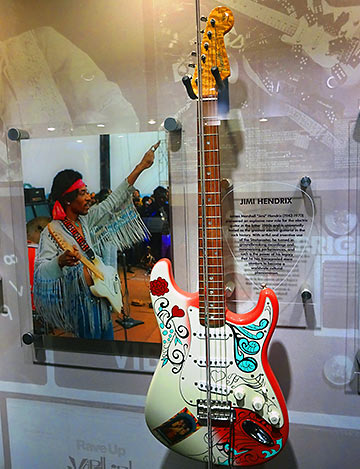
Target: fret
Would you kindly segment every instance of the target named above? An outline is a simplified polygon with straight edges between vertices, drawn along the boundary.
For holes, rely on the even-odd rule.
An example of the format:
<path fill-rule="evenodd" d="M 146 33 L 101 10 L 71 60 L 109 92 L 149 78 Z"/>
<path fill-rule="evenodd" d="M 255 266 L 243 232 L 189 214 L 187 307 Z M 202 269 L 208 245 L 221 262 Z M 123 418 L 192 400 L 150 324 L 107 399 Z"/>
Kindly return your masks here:
<path fill-rule="evenodd" d="M 209 267 L 208 271 L 209 270 L 212 268 L 215 269 L 213 268 L 219 269 L 219 271 L 213 272 L 207 272 L 209 282 L 210 281 L 214 281 L 214 276 L 216 276 L 218 275 L 219 277 L 223 275 L 223 271 L 222 266 L 207 266 Z M 206 272 L 201 272 L 200 271 L 199 276 L 205 276 Z M 199 269 L 200 269 L 204 267 L 203 265 L 199 265 Z M 217 280 L 222 282 L 223 281 L 220 277 L 220 280 Z"/>
<path fill-rule="evenodd" d="M 208 302 L 213 304 L 214 303 L 222 303 L 224 300 L 224 293 L 223 285 L 219 282 L 217 285 L 217 290 L 222 292 L 219 294 L 215 293 L 213 294 L 209 294 L 208 297 Z M 200 301 L 202 300 L 200 299 L 205 297 L 205 285 L 200 284 L 199 287 L 203 287 L 204 291 L 203 292 L 199 294 L 199 301 Z M 209 286 L 209 290 L 216 290 L 210 286 Z"/>
<path fill-rule="evenodd" d="M 215 250 L 215 254 L 217 254 L 219 251 L 221 254 L 222 250 L 222 246 L 221 245 L 219 246 L 208 246 L 208 250 Z"/>
<path fill-rule="evenodd" d="M 219 290 L 222 291 L 222 286 L 223 282 L 220 278 L 220 280 L 214 280 L 206 282 L 210 285 L 211 291 Z M 205 279 L 200 279 L 199 282 L 201 283 L 205 282 L 206 284 Z"/>
<path fill-rule="evenodd" d="M 223 260 L 219 259 L 219 256 L 214 256 L 204 255 L 206 256 L 199 255 L 199 259 L 203 259 L 205 258 L 211 260 L 216 259 L 220 261 L 221 261 Z"/>
<path fill-rule="evenodd" d="M 207 239 L 207 247 L 210 248 L 221 249 L 222 247 L 222 243 L 217 240 L 216 241 Z M 202 239 L 199 240 L 201 244 L 200 245 L 201 249 L 203 247 L 202 244 Z"/>
<path fill-rule="evenodd" d="M 205 214 L 205 218 L 222 218 L 222 216 L 220 215 L 216 215 L 216 213 L 220 213 L 218 212 L 220 211 L 212 209 L 214 210 L 206 210 Z M 198 215 L 198 218 L 202 218 L 202 215 Z"/>
<path fill-rule="evenodd" d="M 226 318 L 225 313 L 222 315 L 215 316 L 215 317 L 211 315 L 211 316 L 206 315 L 206 313 L 200 311 L 199 315 L 200 323 L 202 320 L 204 327 L 208 322 L 210 327 L 221 327 L 225 326 L 226 322 Z"/>
<path fill-rule="evenodd" d="M 207 308 L 210 310 L 214 311 L 215 314 L 219 314 L 219 312 L 224 310 L 224 300 L 223 302 L 219 302 L 215 305 L 210 302 L 207 303 Z M 200 307 L 204 307 L 205 303 L 204 300 L 199 300 L 199 305 Z"/>
<path fill-rule="evenodd" d="M 200 259 L 202 260 L 204 257 L 208 259 L 210 258 L 213 259 L 215 258 L 216 259 L 221 257 L 222 259 L 222 252 L 217 256 L 211 256 L 211 257 L 205 254 L 203 254 L 204 249 L 200 247 L 199 258 Z M 215 267 L 220 267 L 221 264 L 219 262 L 219 265 Z M 201 263 L 200 265 L 202 266 L 203 264 Z M 220 260 L 222 260 L 221 258 Z"/>
<path fill-rule="evenodd" d="M 216 136 L 216 137 L 220 135 L 217 133 L 204 133 L 203 135 L 204 137 L 211 136 Z M 200 137 L 200 135 L 197 136 Z"/>
<path fill-rule="evenodd" d="M 216 191 L 214 192 L 210 191 L 206 191 L 206 195 L 211 194 L 219 194 L 220 196 L 220 191 Z M 200 197 L 200 194 L 199 195 Z"/>
<path fill-rule="evenodd" d="M 217 303 L 223 303 L 223 301 L 220 301 L 223 299 L 223 295 L 221 294 L 212 294 L 209 296 L 208 303 L 212 304 Z M 204 301 L 200 299 L 199 299 L 200 302 Z M 211 307 L 213 307 L 212 305 Z"/>
<path fill-rule="evenodd" d="M 200 253 L 199 254 L 199 259 L 203 259 L 205 257 L 207 259 L 219 259 L 219 261 L 222 261 L 221 257 L 223 256 L 220 257 L 220 255 L 216 256 L 208 256 L 206 253 L 205 256 Z M 203 247 L 202 249 L 201 247 L 201 251 L 204 251 Z"/>

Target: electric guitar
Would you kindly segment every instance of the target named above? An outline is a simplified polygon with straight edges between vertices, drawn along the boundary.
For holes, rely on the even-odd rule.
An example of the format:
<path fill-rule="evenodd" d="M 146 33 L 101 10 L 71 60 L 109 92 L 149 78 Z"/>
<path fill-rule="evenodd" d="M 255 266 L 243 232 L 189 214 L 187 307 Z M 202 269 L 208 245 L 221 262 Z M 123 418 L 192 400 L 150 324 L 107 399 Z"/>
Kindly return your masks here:
<path fill-rule="evenodd" d="M 210 13 L 201 46 L 201 72 L 195 73 L 192 82 L 193 91 L 199 92 L 198 104 L 202 105 L 201 119 L 198 112 L 199 129 L 198 145 L 199 165 L 198 199 L 199 269 L 199 293 L 184 292 L 175 284 L 169 259 L 162 259 L 154 265 L 150 278 L 150 293 L 162 340 L 161 356 L 148 392 L 145 410 L 146 422 L 153 435 L 162 443 L 176 452 L 196 460 L 233 467 L 261 464 L 274 457 L 285 445 L 288 435 L 288 415 L 283 395 L 267 360 L 267 349 L 278 318 L 278 302 L 274 292 L 267 288 L 262 288 L 256 308 L 244 314 L 237 314 L 228 310 L 225 303 L 221 210 L 219 122 L 217 115 L 217 92 L 212 67 L 217 66 L 222 81 L 231 73 L 224 45 L 224 36 L 233 26 L 233 13 L 226 7 L 217 7 Z"/>
<path fill-rule="evenodd" d="M 116 313 L 120 313 L 123 304 L 122 302 L 121 285 L 119 276 L 115 268 L 104 264 L 100 258 L 96 256 L 94 260 L 91 260 L 80 254 L 80 260 L 82 264 L 88 268 L 94 284 L 89 287 L 92 294 L 97 297 L 106 298 L 109 302 Z M 47 226 L 50 234 L 61 248 L 61 249 L 65 250 L 73 251 L 73 247 L 68 242 L 64 240 L 62 236 L 54 230 L 50 223 Z"/>

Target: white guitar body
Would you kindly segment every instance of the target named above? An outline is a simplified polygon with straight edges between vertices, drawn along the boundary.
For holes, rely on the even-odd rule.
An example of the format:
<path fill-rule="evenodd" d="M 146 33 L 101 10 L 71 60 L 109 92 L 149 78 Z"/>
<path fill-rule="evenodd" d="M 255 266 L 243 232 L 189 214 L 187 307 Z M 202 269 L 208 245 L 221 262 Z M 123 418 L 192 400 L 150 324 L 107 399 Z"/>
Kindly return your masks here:
<path fill-rule="evenodd" d="M 94 284 L 95 285 L 90 286 L 90 290 L 94 296 L 106 298 L 110 303 L 113 309 L 116 313 L 120 313 L 123 304 L 122 301 L 121 286 L 120 279 L 118 273 L 115 268 L 111 266 L 105 265 L 97 256 L 92 262 L 97 269 L 104 275 L 104 279 L 98 278 L 95 274 L 90 271 Z"/>
<path fill-rule="evenodd" d="M 89 288 L 93 295 L 99 297 L 107 299 L 115 312 L 120 313 L 123 304 L 122 302 L 121 285 L 119 275 L 115 268 L 104 264 L 100 258 L 96 256 L 92 261 L 80 253 L 80 261 L 88 270 L 94 283 Z M 48 226 L 49 233 L 61 248 L 62 249 L 72 251 L 73 247 L 56 231 L 56 227 L 54 227 L 51 222 Z"/>
<path fill-rule="evenodd" d="M 211 328 L 209 338 L 211 354 L 209 361 L 211 392 L 211 408 L 213 423 L 210 437 L 207 425 L 207 385 L 206 328 L 199 322 L 198 295 L 181 291 L 174 282 L 170 262 L 164 258 L 154 266 L 150 280 L 151 296 L 162 339 L 162 349 L 160 359 L 148 392 L 145 411 L 146 421 L 151 431 L 157 439 L 176 452 L 200 461 L 206 461 L 208 457 L 208 445 L 211 443 L 213 462 L 217 464 L 228 465 L 230 452 L 233 466 L 261 464 L 277 454 L 286 442 L 288 431 L 288 419 L 285 403 L 279 387 L 267 361 L 267 347 L 277 319 L 277 301 L 273 291 L 266 289 L 261 292 L 258 305 L 251 312 L 241 315 L 228 312 L 226 323 L 223 327 Z M 232 428 L 228 427 L 229 411 L 233 414 L 234 422 Z M 262 434 L 265 443 L 256 436 L 256 432 Z"/>

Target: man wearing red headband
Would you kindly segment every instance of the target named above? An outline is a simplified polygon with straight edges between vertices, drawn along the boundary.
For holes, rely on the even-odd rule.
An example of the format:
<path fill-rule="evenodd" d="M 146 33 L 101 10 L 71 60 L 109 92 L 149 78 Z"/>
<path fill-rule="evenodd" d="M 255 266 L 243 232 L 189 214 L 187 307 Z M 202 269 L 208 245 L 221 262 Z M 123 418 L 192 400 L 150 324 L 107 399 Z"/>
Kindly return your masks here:
<path fill-rule="evenodd" d="M 73 332 L 79 338 L 114 339 L 111 315 L 111 308 L 108 300 L 91 295 L 89 287 L 93 282 L 89 272 L 79 261 L 81 255 L 92 258 L 96 255 L 103 258 L 108 245 L 115 245 L 117 249 L 124 250 L 145 239 L 148 233 L 132 201 L 133 185 L 141 173 L 153 164 L 155 151 L 161 142 L 157 142 L 145 154 L 140 162 L 131 173 L 102 203 L 92 206 L 90 195 L 80 173 L 71 169 L 64 170 L 57 174 L 53 181 L 50 198 L 54 202 L 52 228 L 65 241 L 72 246 L 72 250 L 62 250 L 52 237 L 48 228 L 43 229 L 35 262 L 34 285 L 34 301 L 36 310 L 51 326 Z"/>

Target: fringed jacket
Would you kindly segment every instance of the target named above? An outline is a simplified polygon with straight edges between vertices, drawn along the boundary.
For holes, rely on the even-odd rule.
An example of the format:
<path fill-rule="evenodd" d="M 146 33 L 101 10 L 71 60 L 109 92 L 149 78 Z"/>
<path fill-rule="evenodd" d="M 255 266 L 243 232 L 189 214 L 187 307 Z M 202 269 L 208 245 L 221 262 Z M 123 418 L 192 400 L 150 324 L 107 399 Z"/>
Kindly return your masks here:
<path fill-rule="evenodd" d="M 94 327 L 94 315 L 98 315 L 98 319 L 101 325 L 105 329 L 111 320 L 111 309 L 107 300 L 94 297 L 86 283 L 82 263 L 72 267 L 67 266 L 60 268 L 57 257 L 63 252 L 50 234 L 47 227 L 42 232 L 35 261 L 34 282 L 34 301 L 36 310 L 44 319 L 48 323 L 54 327 L 77 333 L 79 319 L 87 315 L 90 325 L 90 329 Z M 86 216 L 79 216 L 87 243 L 97 256 L 102 257 L 105 264 L 110 262 L 106 258 L 111 245 L 122 251 L 145 239 L 148 234 L 146 228 L 132 202 L 132 194 L 134 189 L 125 179 L 102 203 L 92 206 Z M 78 244 L 70 232 L 60 220 L 53 220 L 52 225 L 53 229 L 62 236 L 65 241 L 71 245 Z M 78 246 L 81 254 L 81 247 Z"/>

